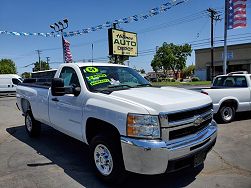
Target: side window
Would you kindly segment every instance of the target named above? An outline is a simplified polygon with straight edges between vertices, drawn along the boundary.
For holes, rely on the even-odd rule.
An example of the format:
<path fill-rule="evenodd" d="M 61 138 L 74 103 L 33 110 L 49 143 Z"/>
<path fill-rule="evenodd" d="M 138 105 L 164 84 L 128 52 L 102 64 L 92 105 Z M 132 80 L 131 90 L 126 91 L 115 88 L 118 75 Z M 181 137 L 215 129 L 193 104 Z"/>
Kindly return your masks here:
<path fill-rule="evenodd" d="M 64 85 L 66 86 L 70 86 L 74 85 L 78 87 L 80 87 L 79 79 L 78 78 L 76 73 L 74 69 L 70 67 L 64 67 L 61 72 L 59 78 L 62 78 L 64 81 Z"/>
<path fill-rule="evenodd" d="M 233 77 L 227 77 L 224 82 L 223 85 L 223 86 L 228 87 L 234 87 L 235 86 L 235 82 Z"/>
<path fill-rule="evenodd" d="M 223 83 L 225 79 L 223 78 L 225 77 L 218 77 L 214 80 L 213 85 L 214 86 L 218 86 L 216 87 L 220 86 L 223 86 Z"/>
<path fill-rule="evenodd" d="M 235 79 L 235 86 L 238 87 L 247 87 L 247 82 L 245 77 L 243 76 L 236 76 Z"/>
<path fill-rule="evenodd" d="M 12 78 L 12 83 L 15 85 L 19 85 L 17 84 L 21 83 L 18 79 L 14 78 Z"/>

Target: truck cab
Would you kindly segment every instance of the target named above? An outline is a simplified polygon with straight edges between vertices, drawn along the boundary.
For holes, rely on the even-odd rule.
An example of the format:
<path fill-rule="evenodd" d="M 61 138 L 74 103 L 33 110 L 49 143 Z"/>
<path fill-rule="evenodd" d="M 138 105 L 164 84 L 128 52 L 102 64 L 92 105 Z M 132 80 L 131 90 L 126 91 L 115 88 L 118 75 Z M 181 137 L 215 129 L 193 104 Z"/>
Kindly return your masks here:
<path fill-rule="evenodd" d="M 210 96 L 213 102 L 214 111 L 216 119 L 220 122 L 224 123 L 228 123 L 234 120 L 236 112 L 251 111 L 251 74 L 249 74 L 245 71 L 239 71 L 237 72 L 233 72 L 223 75 L 216 76 L 210 89 L 203 89 L 202 92 L 203 93 Z"/>

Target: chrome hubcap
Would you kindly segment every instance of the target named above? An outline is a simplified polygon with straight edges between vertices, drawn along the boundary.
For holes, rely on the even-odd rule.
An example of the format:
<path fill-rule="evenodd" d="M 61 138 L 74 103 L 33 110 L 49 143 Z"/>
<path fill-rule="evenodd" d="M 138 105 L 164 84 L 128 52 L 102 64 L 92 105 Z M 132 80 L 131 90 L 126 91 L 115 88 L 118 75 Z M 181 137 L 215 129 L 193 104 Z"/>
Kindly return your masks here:
<path fill-rule="evenodd" d="M 227 121 L 231 120 L 232 116 L 233 116 L 233 112 L 231 107 L 225 107 L 222 112 L 222 117 Z"/>
<path fill-rule="evenodd" d="M 26 118 L 26 126 L 29 132 L 33 131 L 32 130 L 32 121 L 30 116 L 28 115 Z"/>
<path fill-rule="evenodd" d="M 95 164 L 100 173 L 106 176 L 107 176 L 112 172 L 113 166 L 113 162 L 111 154 L 107 147 L 102 144 L 98 144 L 100 145 L 97 145 L 94 151 L 94 156 Z"/>

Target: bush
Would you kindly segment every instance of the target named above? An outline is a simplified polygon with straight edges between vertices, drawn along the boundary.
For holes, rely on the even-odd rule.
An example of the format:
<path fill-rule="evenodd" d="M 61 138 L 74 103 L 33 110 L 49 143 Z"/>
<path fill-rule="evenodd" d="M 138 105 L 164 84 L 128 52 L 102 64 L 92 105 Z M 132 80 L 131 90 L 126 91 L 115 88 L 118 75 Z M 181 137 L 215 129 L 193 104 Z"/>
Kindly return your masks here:
<path fill-rule="evenodd" d="M 169 82 L 175 82 L 175 79 L 171 78 L 166 78 L 166 81 Z"/>
<path fill-rule="evenodd" d="M 191 78 L 191 80 L 192 82 L 199 81 L 201 80 L 197 77 L 195 77 Z"/>

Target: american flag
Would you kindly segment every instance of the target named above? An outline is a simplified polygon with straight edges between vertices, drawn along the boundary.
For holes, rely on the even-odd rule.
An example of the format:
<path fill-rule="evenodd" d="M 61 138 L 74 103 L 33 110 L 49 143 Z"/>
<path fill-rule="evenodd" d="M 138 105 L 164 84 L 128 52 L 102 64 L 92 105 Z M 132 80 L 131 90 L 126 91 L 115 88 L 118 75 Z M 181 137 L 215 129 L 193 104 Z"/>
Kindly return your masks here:
<path fill-rule="evenodd" d="M 68 41 L 64 39 L 63 40 L 64 52 L 65 62 L 67 63 L 71 63 L 72 61 L 72 56 L 70 50 L 70 45 L 69 41 Z"/>
<path fill-rule="evenodd" d="M 246 0 L 228 0 L 228 29 L 241 28 L 246 27 Z"/>

